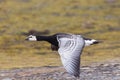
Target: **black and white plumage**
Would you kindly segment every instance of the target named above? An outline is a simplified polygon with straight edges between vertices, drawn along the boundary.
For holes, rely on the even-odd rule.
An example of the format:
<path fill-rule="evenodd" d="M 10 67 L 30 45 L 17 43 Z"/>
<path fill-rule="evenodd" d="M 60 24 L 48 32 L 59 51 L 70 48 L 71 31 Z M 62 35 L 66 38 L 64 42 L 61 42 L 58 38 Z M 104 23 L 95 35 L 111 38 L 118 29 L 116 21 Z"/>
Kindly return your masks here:
<path fill-rule="evenodd" d="M 80 71 L 80 56 L 84 47 L 84 46 L 88 46 L 90 45 L 99 43 L 100 42 L 96 40 L 83 37 L 80 35 L 70 34 L 62 33 L 58 33 L 50 36 L 36 36 L 32 35 L 28 36 L 29 37 L 25 40 L 34 41 L 46 41 L 52 44 L 51 45 L 52 50 L 58 50 L 58 52 L 61 58 L 62 63 L 64 67 L 67 71 L 70 74 L 76 76 L 74 77 L 79 77 Z"/>

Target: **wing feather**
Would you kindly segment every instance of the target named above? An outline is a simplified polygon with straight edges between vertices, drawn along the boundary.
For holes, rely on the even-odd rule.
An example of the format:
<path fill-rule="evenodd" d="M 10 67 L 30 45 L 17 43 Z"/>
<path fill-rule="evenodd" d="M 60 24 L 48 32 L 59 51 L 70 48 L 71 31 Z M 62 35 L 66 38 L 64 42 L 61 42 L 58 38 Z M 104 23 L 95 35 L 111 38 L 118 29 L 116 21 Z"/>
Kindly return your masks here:
<path fill-rule="evenodd" d="M 80 57 L 82 50 L 84 46 L 84 42 L 83 38 L 79 35 L 69 35 L 69 37 L 66 37 L 67 35 L 61 37 L 61 35 L 57 35 L 59 36 L 57 38 L 59 43 L 59 47 L 58 51 L 60 55 L 61 59 L 63 65 L 67 71 L 69 73 L 75 76 L 79 76 L 79 72 L 80 62 Z"/>

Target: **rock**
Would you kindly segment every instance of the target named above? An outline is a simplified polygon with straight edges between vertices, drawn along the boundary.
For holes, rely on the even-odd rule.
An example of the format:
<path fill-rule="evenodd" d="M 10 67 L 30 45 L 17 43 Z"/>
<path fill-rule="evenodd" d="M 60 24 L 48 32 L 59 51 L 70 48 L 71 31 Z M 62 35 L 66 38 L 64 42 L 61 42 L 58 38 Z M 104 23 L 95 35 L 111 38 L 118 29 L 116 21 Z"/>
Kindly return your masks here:
<path fill-rule="evenodd" d="M 2 77 L 6 75 L 3 73 L 4 74 L 0 74 L 1 77 L 2 75 Z"/>
<path fill-rule="evenodd" d="M 5 79 L 1 79 L 4 80 L 14 80 L 10 78 L 3 78 Z"/>
<path fill-rule="evenodd" d="M 103 67 L 107 67 L 111 65 L 108 64 L 103 64 Z"/>

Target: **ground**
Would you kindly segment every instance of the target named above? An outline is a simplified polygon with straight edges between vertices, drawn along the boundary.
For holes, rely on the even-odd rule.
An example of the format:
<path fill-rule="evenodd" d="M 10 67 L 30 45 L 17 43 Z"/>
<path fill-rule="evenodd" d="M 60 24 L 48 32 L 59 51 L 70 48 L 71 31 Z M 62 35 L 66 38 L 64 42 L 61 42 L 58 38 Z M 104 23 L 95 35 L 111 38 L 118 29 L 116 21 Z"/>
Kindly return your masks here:
<path fill-rule="evenodd" d="M 62 66 L 59 56 L 60 55 L 56 52 L 51 51 L 50 46 L 51 45 L 46 42 L 31 42 L 25 41 L 26 36 L 32 29 L 32 31 L 36 31 L 40 34 L 37 35 L 49 35 L 54 34 L 60 32 L 69 33 L 80 34 L 86 37 L 95 39 L 103 41 L 103 43 L 96 45 L 94 45 L 84 48 L 82 55 L 81 67 L 84 66 L 91 66 L 91 64 L 96 63 L 102 63 L 116 59 L 120 59 L 120 36 L 120 0 L 0 0 L 0 54 L 0 72 L 6 73 L 6 75 L 2 74 L 0 78 L 6 78 L 7 71 L 8 69 L 8 74 L 15 71 L 17 75 L 15 75 L 11 73 L 11 77 L 17 76 L 19 78 L 25 78 L 27 79 L 36 76 L 38 77 L 43 75 L 44 78 L 44 74 L 39 74 L 41 73 L 36 74 L 32 73 L 30 75 L 23 77 L 19 77 L 22 75 L 18 74 L 17 74 L 17 70 L 19 74 L 22 70 L 25 75 L 24 71 L 34 70 L 32 72 L 36 71 L 37 70 L 42 70 L 41 67 L 46 66 Z M 105 74 L 103 76 L 111 78 L 107 80 L 113 79 L 109 76 L 115 76 L 113 80 L 117 80 L 117 75 L 112 74 L 106 74 L 101 70 L 99 74 L 100 76 L 101 74 L 101 80 L 102 80 L 102 76 L 102 72 Z M 53 73 L 46 73 L 45 76 L 50 76 L 48 75 L 55 76 L 52 74 L 54 73 L 56 77 L 58 73 L 58 76 L 60 76 L 65 72 L 63 68 L 63 72 L 62 74 L 62 70 L 57 72 L 53 71 Z M 115 63 L 115 66 L 113 66 L 113 70 L 115 70 L 118 74 L 119 76 L 119 63 Z M 95 76 L 94 71 L 99 72 L 99 70 L 95 71 L 92 67 L 93 71 L 89 72 L 88 78 L 92 80 L 91 75 Z M 81 70 L 81 74 L 82 78 L 87 78 L 84 76 L 87 76 L 85 71 L 87 71 L 86 68 L 85 70 Z M 111 66 L 111 62 L 106 64 L 110 64 L 108 69 L 106 67 L 105 66 L 105 70 L 107 69 L 109 73 L 109 69 Z M 52 67 L 49 69 L 53 69 L 56 67 Z M 101 65 L 101 69 L 102 69 L 102 64 L 98 64 Z M 95 69 L 98 69 L 97 65 Z M 10 79 L 5 79 L 8 80 Z"/>
<path fill-rule="evenodd" d="M 84 49 L 82 55 L 82 63 L 83 65 L 88 64 L 95 62 L 100 62 L 117 58 L 120 58 L 120 53 L 119 55 L 120 49 L 120 36 L 119 38 L 120 32 L 120 14 L 120 1 L 118 0 L 73 0 L 51 0 L 47 1 L 43 0 L 0 0 L 0 53 L 0 69 L 9 69 L 13 68 L 30 67 L 51 66 L 62 66 L 59 56 L 57 52 L 55 52 L 51 51 L 50 46 L 51 45 L 46 42 L 31 42 L 25 41 L 26 35 L 26 34 L 32 30 L 33 31 L 37 31 L 40 33 L 37 35 L 49 35 L 54 34 L 60 32 L 71 33 L 76 34 L 80 34 L 86 37 L 95 39 L 103 41 L 103 43 L 97 45 L 93 45 Z"/>
<path fill-rule="evenodd" d="M 1 70 L 0 73 L 0 80 L 75 80 L 77 79 L 74 76 L 70 75 L 69 74 L 65 72 L 64 68 L 60 66 L 45 66 L 47 67 L 27 68 L 18 69 L 6 70 Z M 80 78 L 76 80 L 118 80 L 120 79 L 120 61 L 118 60 L 110 60 L 112 61 L 108 61 L 103 63 L 95 63 L 88 66 L 81 66 L 80 70 L 81 68 Z"/>

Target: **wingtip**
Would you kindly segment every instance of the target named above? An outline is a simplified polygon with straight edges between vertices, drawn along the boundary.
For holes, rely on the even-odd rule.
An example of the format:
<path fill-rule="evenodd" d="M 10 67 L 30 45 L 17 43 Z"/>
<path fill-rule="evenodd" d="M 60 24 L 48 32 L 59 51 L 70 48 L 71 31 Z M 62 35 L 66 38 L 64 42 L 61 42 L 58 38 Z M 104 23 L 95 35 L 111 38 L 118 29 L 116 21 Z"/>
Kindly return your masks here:
<path fill-rule="evenodd" d="M 79 78 L 81 76 L 78 74 L 76 75 L 74 75 L 74 77 Z"/>
<path fill-rule="evenodd" d="M 80 75 L 76 76 L 75 75 L 76 80 L 79 80 L 80 79 Z"/>

